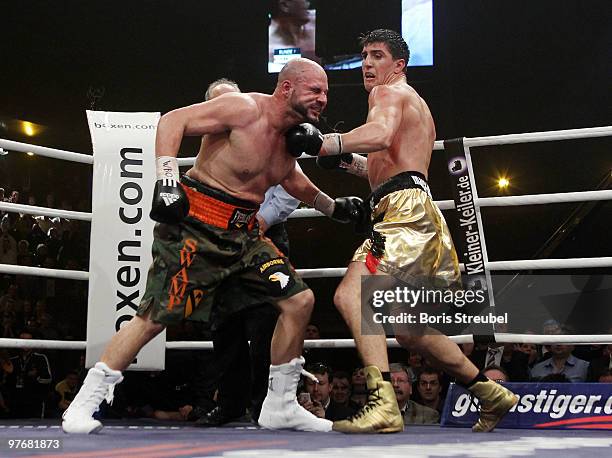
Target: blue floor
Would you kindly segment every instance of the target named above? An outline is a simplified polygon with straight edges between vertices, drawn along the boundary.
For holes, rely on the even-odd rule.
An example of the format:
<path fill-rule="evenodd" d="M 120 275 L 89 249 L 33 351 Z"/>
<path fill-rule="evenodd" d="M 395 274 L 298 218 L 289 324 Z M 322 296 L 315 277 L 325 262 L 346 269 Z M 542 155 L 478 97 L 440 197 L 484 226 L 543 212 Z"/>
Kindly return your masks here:
<path fill-rule="evenodd" d="M 612 457 L 612 434 L 608 431 L 562 430 L 532 430 L 502 429 L 486 434 L 476 434 L 467 429 L 421 426 L 407 427 L 403 433 L 383 435 L 346 435 L 338 433 L 309 433 L 261 430 L 249 424 L 233 424 L 223 428 L 197 428 L 185 423 L 162 423 L 154 421 L 105 421 L 105 427 L 99 434 L 86 436 L 66 435 L 61 431 L 58 420 L 0 421 L 0 457 L 19 456 L 93 458 L 119 457 L 140 458 L 193 457 L 273 457 L 304 458 L 308 457 L 375 458 L 390 456 L 409 458 L 444 457 L 480 457 L 484 458 L 525 457 Z M 64 443 L 62 449 L 29 449 L 18 451 L 8 449 L 8 440 L 31 440 L 31 448 L 37 439 L 60 440 Z"/>

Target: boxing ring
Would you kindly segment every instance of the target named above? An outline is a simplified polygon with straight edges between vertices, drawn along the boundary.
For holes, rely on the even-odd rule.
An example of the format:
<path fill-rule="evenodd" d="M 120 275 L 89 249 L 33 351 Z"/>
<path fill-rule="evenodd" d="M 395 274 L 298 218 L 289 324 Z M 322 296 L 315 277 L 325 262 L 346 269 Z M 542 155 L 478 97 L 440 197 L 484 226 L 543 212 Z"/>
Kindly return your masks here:
<path fill-rule="evenodd" d="M 225 428 L 197 428 L 180 424 L 162 424 L 152 421 L 123 422 L 106 421 L 103 434 L 85 437 L 62 435 L 58 420 L 20 421 L 0 421 L 0 439 L 6 442 L 7 438 L 58 438 L 64 441 L 63 451 L 33 450 L 11 451 L 12 456 L 66 456 L 83 457 L 130 456 L 156 457 L 177 456 L 310 456 L 314 453 L 325 456 L 379 456 L 396 455 L 421 457 L 438 456 L 557 456 L 560 449 L 570 450 L 573 456 L 597 456 L 611 453 L 612 437 L 604 431 L 586 431 L 582 430 L 546 431 L 499 429 L 491 434 L 473 434 L 469 431 L 433 426 L 407 426 L 404 433 L 377 436 L 330 434 L 317 434 L 315 441 L 311 433 L 260 430 L 254 426 L 243 424 L 231 424 Z M 481 146 L 555 141 L 612 136 L 612 126 L 591 128 L 470 138 L 462 138 L 478 221 L 483 230 L 480 208 L 601 201 L 612 200 L 612 190 L 604 190 L 498 197 L 478 197 L 470 149 Z M 487 275 L 491 272 L 564 269 L 612 268 L 612 257 L 494 261 L 488 261 L 486 245 L 482 236 L 484 266 Z M 612 344 L 612 334 L 582 335 L 549 335 L 494 332 L 490 340 L 500 343 L 569 344 Z M 93 165 L 94 156 L 0 139 L 0 148 L 11 151 L 28 152 L 57 159 Z M 89 281 L 89 272 L 0 264 L 0 273 L 26 275 L 83 281 Z M 0 202 L 1 211 L 79 220 L 91 223 L 92 213 L 60 210 L 36 206 Z M 87 341 L 27 340 L 1 338 L 0 348 L 21 348 L 85 350 Z M 303 278 L 343 277 L 346 267 L 296 269 Z M 305 340 L 305 348 L 354 348 L 353 339 Z M 190 341 L 166 342 L 166 348 L 177 350 L 212 349 L 212 342 Z M 324 215 L 312 209 L 297 209 L 289 218 L 316 218 Z M 457 343 L 474 343 L 475 335 L 457 335 L 450 338 Z M 441 210 L 455 209 L 454 200 L 435 201 Z M 195 158 L 180 158 L 179 166 L 193 165 Z M 433 150 L 443 150 L 446 142 L 436 141 Z M 399 346 L 394 339 L 386 339 L 390 348 Z M 3 442 L 0 454 L 7 450 Z"/>

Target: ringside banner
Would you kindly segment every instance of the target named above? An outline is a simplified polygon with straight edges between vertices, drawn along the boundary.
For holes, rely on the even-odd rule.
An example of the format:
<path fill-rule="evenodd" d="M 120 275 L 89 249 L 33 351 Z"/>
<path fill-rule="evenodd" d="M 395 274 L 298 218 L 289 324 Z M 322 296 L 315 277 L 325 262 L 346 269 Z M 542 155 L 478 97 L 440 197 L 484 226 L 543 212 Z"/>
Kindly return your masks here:
<path fill-rule="evenodd" d="M 486 253 L 483 228 L 479 213 L 475 205 L 476 189 L 474 180 L 470 175 L 468 159 L 466 151 L 470 151 L 465 146 L 462 138 L 444 140 L 444 149 L 447 156 L 447 166 L 452 185 L 456 216 L 458 220 L 459 228 L 458 237 L 453 237 L 459 259 L 465 266 L 464 284 L 468 289 L 489 291 L 485 296 L 485 303 L 482 304 L 483 309 L 493 305 L 490 274 L 485 267 Z M 473 330 L 476 335 L 491 335 L 495 329 L 493 324 L 480 324 Z"/>
<path fill-rule="evenodd" d="M 148 269 L 152 261 L 151 250 L 154 223 L 149 216 L 155 176 L 155 160 L 154 148 L 156 128 L 160 117 L 160 113 L 133 113 L 86 111 L 94 152 L 89 294 L 88 306 L 86 366 L 91 367 L 99 360 L 104 348 L 114 334 L 133 317 L 144 292 Z M 163 370 L 165 360 L 165 333 L 161 333 L 139 352 L 136 359 L 129 369 L 136 370 Z"/>
<path fill-rule="evenodd" d="M 497 427 L 501 428 L 542 429 L 603 429 L 612 430 L 612 384 L 604 383 L 507 383 L 503 384 L 519 396 L 519 401 L 502 420 Z M 449 389 L 442 415 L 441 426 L 471 427 L 478 419 L 478 402 L 467 390 L 453 383 Z"/>

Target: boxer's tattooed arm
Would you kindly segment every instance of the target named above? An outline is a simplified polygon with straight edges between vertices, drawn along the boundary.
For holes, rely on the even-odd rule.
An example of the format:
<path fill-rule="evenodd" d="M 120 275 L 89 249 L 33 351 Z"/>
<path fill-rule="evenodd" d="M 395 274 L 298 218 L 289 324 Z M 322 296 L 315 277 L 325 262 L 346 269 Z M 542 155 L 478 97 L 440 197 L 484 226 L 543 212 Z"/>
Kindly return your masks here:
<path fill-rule="evenodd" d="M 350 164 L 346 168 L 347 172 L 360 177 L 367 179 L 368 178 L 367 169 L 367 158 L 356 154 L 352 154 L 352 160 Z"/>

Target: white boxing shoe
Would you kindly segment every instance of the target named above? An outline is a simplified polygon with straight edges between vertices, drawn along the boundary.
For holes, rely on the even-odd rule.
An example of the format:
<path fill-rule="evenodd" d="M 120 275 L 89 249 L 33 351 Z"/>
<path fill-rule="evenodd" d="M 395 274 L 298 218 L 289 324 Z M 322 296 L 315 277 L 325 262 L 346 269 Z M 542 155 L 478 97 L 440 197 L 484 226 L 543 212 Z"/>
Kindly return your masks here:
<path fill-rule="evenodd" d="M 332 422 L 328 420 L 317 417 L 300 406 L 296 397 L 297 387 L 305 360 L 301 357 L 292 359 L 289 363 L 270 366 L 270 371 L 268 392 L 262 406 L 258 421 L 259 425 L 267 429 L 291 429 L 300 431 L 321 432 L 328 432 L 332 430 Z"/>
<path fill-rule="evenodd" d="M 106 399 L 108 403 L 112 403 L 114 386 L 122 381 L 123 377 L 120 371 L 112 370 L 105 363 L 99 362 L 90 369 L 81 388 L 62 417 L 62 428 L 65 433 L 76 434 L 94 434 L 101 430 L 103 426 L 101 422 L 93 418 L 93 414 L 99 409 L 99 405 Z"/>

